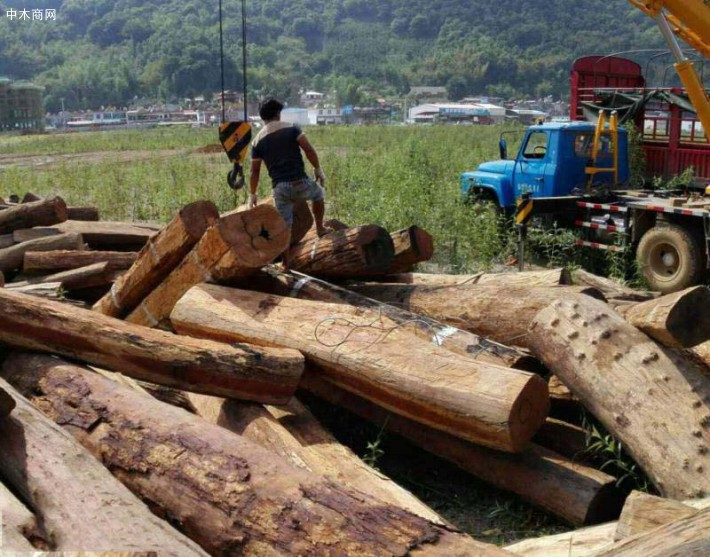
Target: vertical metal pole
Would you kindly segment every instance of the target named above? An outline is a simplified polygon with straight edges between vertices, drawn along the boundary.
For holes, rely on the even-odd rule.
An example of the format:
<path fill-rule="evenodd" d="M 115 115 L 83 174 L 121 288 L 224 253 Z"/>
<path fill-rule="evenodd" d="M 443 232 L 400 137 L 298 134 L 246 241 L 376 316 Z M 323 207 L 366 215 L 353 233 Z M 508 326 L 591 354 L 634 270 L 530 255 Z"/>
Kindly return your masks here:
<path fill-rule="evenodd" d="M 242 36 L 243 72 L 243 92 L 244 114 L 244 121 L 248 123 L 247 96 L 248 89 L 247 86 L 247 29 L 246 6 L 246 0 L 242 0 Z"/>
<path fill-rule="evenodd" d="M 224 123 L 226 119 L 225 106 L 225 77 L 224 58 L 223 35 L 223 19 L 222 0 L 219 0 L 219 20 L 220 42 L 220 56 L 221 78 L 221 123 Z"/>

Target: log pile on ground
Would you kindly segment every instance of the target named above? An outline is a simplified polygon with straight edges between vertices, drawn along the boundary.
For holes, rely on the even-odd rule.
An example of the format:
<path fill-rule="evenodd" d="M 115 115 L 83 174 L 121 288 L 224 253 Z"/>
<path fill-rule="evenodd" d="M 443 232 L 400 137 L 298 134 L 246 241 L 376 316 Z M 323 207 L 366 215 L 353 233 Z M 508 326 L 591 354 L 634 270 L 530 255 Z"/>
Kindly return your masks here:
<path fill-rule="evenodd" d="M 555 269 L 520 273 L 453 275 L 417 273 L 415 266 L 433 256 L 432 237 L 416 225 L 391 232 L 372 224 L 353 226 L 330 220 L 327 234 L 317 237 L 306 205 L 299 207 L 295 237 L 271 203 L 220 214 L 213 203 L 201 201 L 184 207 L 166 227 L 101 221 L 93 207 L 70 207 L 62 200 L 29 194 L 21 201 L 0 204 L 0 327 L 3 360 L 0 384 L 0 491 L 4 550 L 151 552 L 169 555 L 546 555 L 650 555 L 700 553 L 710 545 L 705 497 L 710 497 L 710 297 L 704 286 L 661 297 L 583 272 Z M 475 541 L 388 477 L 368 466 L 325 429 L 303 403 L 318 399 L 372 422 L 494 486 L 507 491 L 583 530 L 517 543 L 502 549 Z M 590 429 L 583 417 L 618 438 L 660 497 L 635 492 L 627 498 L 610 470 L 588 453 Z M 291 272 L 271 264 L 287 251 Z"/>

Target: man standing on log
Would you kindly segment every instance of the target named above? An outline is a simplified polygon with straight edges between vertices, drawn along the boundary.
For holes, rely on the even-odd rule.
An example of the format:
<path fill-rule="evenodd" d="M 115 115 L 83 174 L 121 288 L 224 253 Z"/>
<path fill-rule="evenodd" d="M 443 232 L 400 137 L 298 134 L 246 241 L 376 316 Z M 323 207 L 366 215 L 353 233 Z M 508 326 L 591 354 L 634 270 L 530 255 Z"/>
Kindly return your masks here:
<path fill-rule="evenodd" d="M 252 144 L 252 162 L 251 169 L 249 207 L 253 208 L 257 203 L 256 193 L 259 181 L 262 161 L 266 164 L 273 186 L 273 196 L 275 205 L 290 228 L 293 223 L 293 205 L 295 201 L 302 200 L 312 201 L 312 210 L 318 235 L 323 235 L 326 231 L 323 224 L 324 212 L 324 194 L 325 176 L 320 164 L 317 153 L 304 134 L 298 126 L 281 121 L 281 111 L 285 105 L 273 98 L 267 98 L 260 104 L 259 113 L 266 126 L 257 134 Z M 314 168 L 315 181 L 306 174 L 304 162 L 301 153 L 301 149 Z M 285 267 L 288 261 L 284 260 Z"/>

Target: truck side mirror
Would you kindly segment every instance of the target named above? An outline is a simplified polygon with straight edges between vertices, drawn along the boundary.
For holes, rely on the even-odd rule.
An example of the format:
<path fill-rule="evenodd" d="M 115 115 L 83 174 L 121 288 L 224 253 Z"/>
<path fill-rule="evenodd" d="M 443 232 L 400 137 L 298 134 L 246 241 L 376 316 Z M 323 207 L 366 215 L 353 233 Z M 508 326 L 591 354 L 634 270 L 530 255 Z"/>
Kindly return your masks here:
<path fill-rule="evenodd" d="M 505 139 L 501 138 L 499 142 L 499 146 L 500 158 L 502 160 L 507 160 L 507 143 Z"/>

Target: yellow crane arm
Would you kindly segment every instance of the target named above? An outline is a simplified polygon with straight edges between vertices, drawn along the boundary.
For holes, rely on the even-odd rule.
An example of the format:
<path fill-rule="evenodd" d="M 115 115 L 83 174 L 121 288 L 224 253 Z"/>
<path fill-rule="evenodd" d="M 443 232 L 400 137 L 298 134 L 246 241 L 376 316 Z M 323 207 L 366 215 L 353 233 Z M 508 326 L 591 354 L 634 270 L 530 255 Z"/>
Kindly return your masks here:
<path fill-rule="evenodd" d="M 706 0 L 627 0 L 632 4 L 654 19 L 658 25 L 676 60 L 675 67 L 703 126 L 706 138 L 710 143 L 710 99 L 692 62 L 685 57 L 674 36 L 674 32 L 704 56 L 710 58 L 710 2 Z"/>

